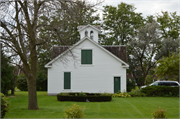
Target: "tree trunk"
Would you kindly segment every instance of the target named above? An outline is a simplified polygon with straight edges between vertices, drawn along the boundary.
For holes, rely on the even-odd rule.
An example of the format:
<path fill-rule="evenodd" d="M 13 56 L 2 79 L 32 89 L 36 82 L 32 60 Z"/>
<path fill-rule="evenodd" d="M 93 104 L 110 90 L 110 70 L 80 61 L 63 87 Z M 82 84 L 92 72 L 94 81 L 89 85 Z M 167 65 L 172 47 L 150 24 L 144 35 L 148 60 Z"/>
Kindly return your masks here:
<path fill-rule="evenodd" d="M 142 84 L 141 84 L 143 87 L 147 74 L 145 74 L 143 75 Z"/>
<path fill-rule="evenodd" d="M 18 74 L 16 73 L 18 72 L 14 73 L 13 72 L 14 78 L 13 82 L 14 80 L 14 85 L 12 89 L 11 90 L 11 95 L 14 95 L 16 84 L 16 79 Z M 14 70 L 16 70 L 15 68 Z"/>
<path fill-rule="evenodd" d="M 14 95 L 14 90 L 15 90 L 14 86 L 11 90 L 11 95 Z"/>
<path fill-rule="evenodd" d="M 29 110 L 38 110 L 39 109 L 38 106 L 37 99 L 36 84 L 36 79 L 31 73 L 28 78 L 30 79 L 27 79 L 28 87 L 28 98 L 29 102 L 28 107 Z"/>

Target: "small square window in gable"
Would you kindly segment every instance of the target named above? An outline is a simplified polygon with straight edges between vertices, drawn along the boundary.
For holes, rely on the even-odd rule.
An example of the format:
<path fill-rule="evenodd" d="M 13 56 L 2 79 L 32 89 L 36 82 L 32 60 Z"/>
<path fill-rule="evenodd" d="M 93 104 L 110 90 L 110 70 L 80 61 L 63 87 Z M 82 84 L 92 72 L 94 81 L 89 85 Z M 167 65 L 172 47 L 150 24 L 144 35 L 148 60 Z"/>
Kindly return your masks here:
<path fill-rule="evenodd" d="M 88 49 L 89 50 L 81 50 L 81 64 L 92 64 L 92 50 Z"/>

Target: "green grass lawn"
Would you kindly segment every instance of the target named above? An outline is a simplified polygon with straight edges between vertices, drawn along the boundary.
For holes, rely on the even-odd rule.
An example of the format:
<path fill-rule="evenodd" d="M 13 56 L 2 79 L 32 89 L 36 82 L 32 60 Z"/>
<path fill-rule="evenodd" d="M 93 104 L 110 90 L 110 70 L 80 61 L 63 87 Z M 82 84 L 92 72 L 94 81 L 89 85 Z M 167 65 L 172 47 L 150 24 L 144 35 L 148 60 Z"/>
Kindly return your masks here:
<path fill-rule="evenodd" d="M 113 98 L 111 102 L 63 102 L 57 101 L 57 97 L 55 96 L 47 96 L 47 92 L 38 92 L 38 102 L 39 110 L 27 110 L 28 106 L 28 99 L 27 92 L 17 91 L 19 92 L 15 92 L 15 96 L 8 96 L 10 103 L 11 103 L 9 112 L 6 114 L 6 118 L 63 118 L 64 113 L 63 111 L 69 106 L 73 106 L 71 105 L 75 103 L 79 105 L 84 106 L 85 110 L 84 112 L 85 116 L 85 118 L 152 118 L 152 117 L 151 113 L 157 109 L 157 105 L 167 110 L 167 117 L 170 118 L 178 118 L 179 116 L 179 98 L 175 97 L 141 97 L 119 98 Z"/>

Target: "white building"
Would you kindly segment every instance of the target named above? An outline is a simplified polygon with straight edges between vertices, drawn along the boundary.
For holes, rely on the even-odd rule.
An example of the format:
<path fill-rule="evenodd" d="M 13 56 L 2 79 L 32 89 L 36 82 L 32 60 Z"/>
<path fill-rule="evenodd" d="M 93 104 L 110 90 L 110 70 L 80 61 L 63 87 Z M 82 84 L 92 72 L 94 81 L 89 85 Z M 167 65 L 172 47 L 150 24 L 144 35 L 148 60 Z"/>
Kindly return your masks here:
<path fill-rule="evenodd" d="M 126 46 L 102 46 L 98 44 L 98 33 L 100 33 L 100 27 L 98 26 L 86 25 L 88 26 L 80 26 L 78 27 L 80 35 L 80 41 L 70 47 L 65 46 L 55 47 L 53 49 L 53 59 L 48 63 L 44 66 L 48 69 L 48 95 L 53 95 L 57 94 L 61 92 L 78 92 L 101 93 L 114 93 L 119 91 L 123 92 L 126 91 L 126 69 L 130 66 L 126 62 Z"/>

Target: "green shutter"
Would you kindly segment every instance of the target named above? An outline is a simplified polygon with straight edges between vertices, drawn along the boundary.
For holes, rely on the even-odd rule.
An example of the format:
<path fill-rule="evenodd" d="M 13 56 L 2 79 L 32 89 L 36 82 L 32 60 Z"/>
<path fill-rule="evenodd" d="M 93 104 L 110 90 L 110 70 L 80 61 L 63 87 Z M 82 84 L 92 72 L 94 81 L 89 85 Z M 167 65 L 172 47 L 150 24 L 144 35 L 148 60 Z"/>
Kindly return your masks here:
<path fill-rule="evenodd" d="M 88 64 L 92 64 L 92 50 L 87 50 L 87 61 L 86 59 L 87 63 Z"/>
<path fill-rule="evenodd" d="M 87 58 L 86 54 L 86 50 L 82 50 L 81 53 L 81 64 L 86 64 L 86 56 Z"/>
<path fill-rule="evenodd" d="M 92 64 L 92 50 L 81 50 L 81 64 Z"/>
<path fill-rule="evenodd" d="M 71 89 L 71 72 L 64 72 L 64 89 Z"/>

